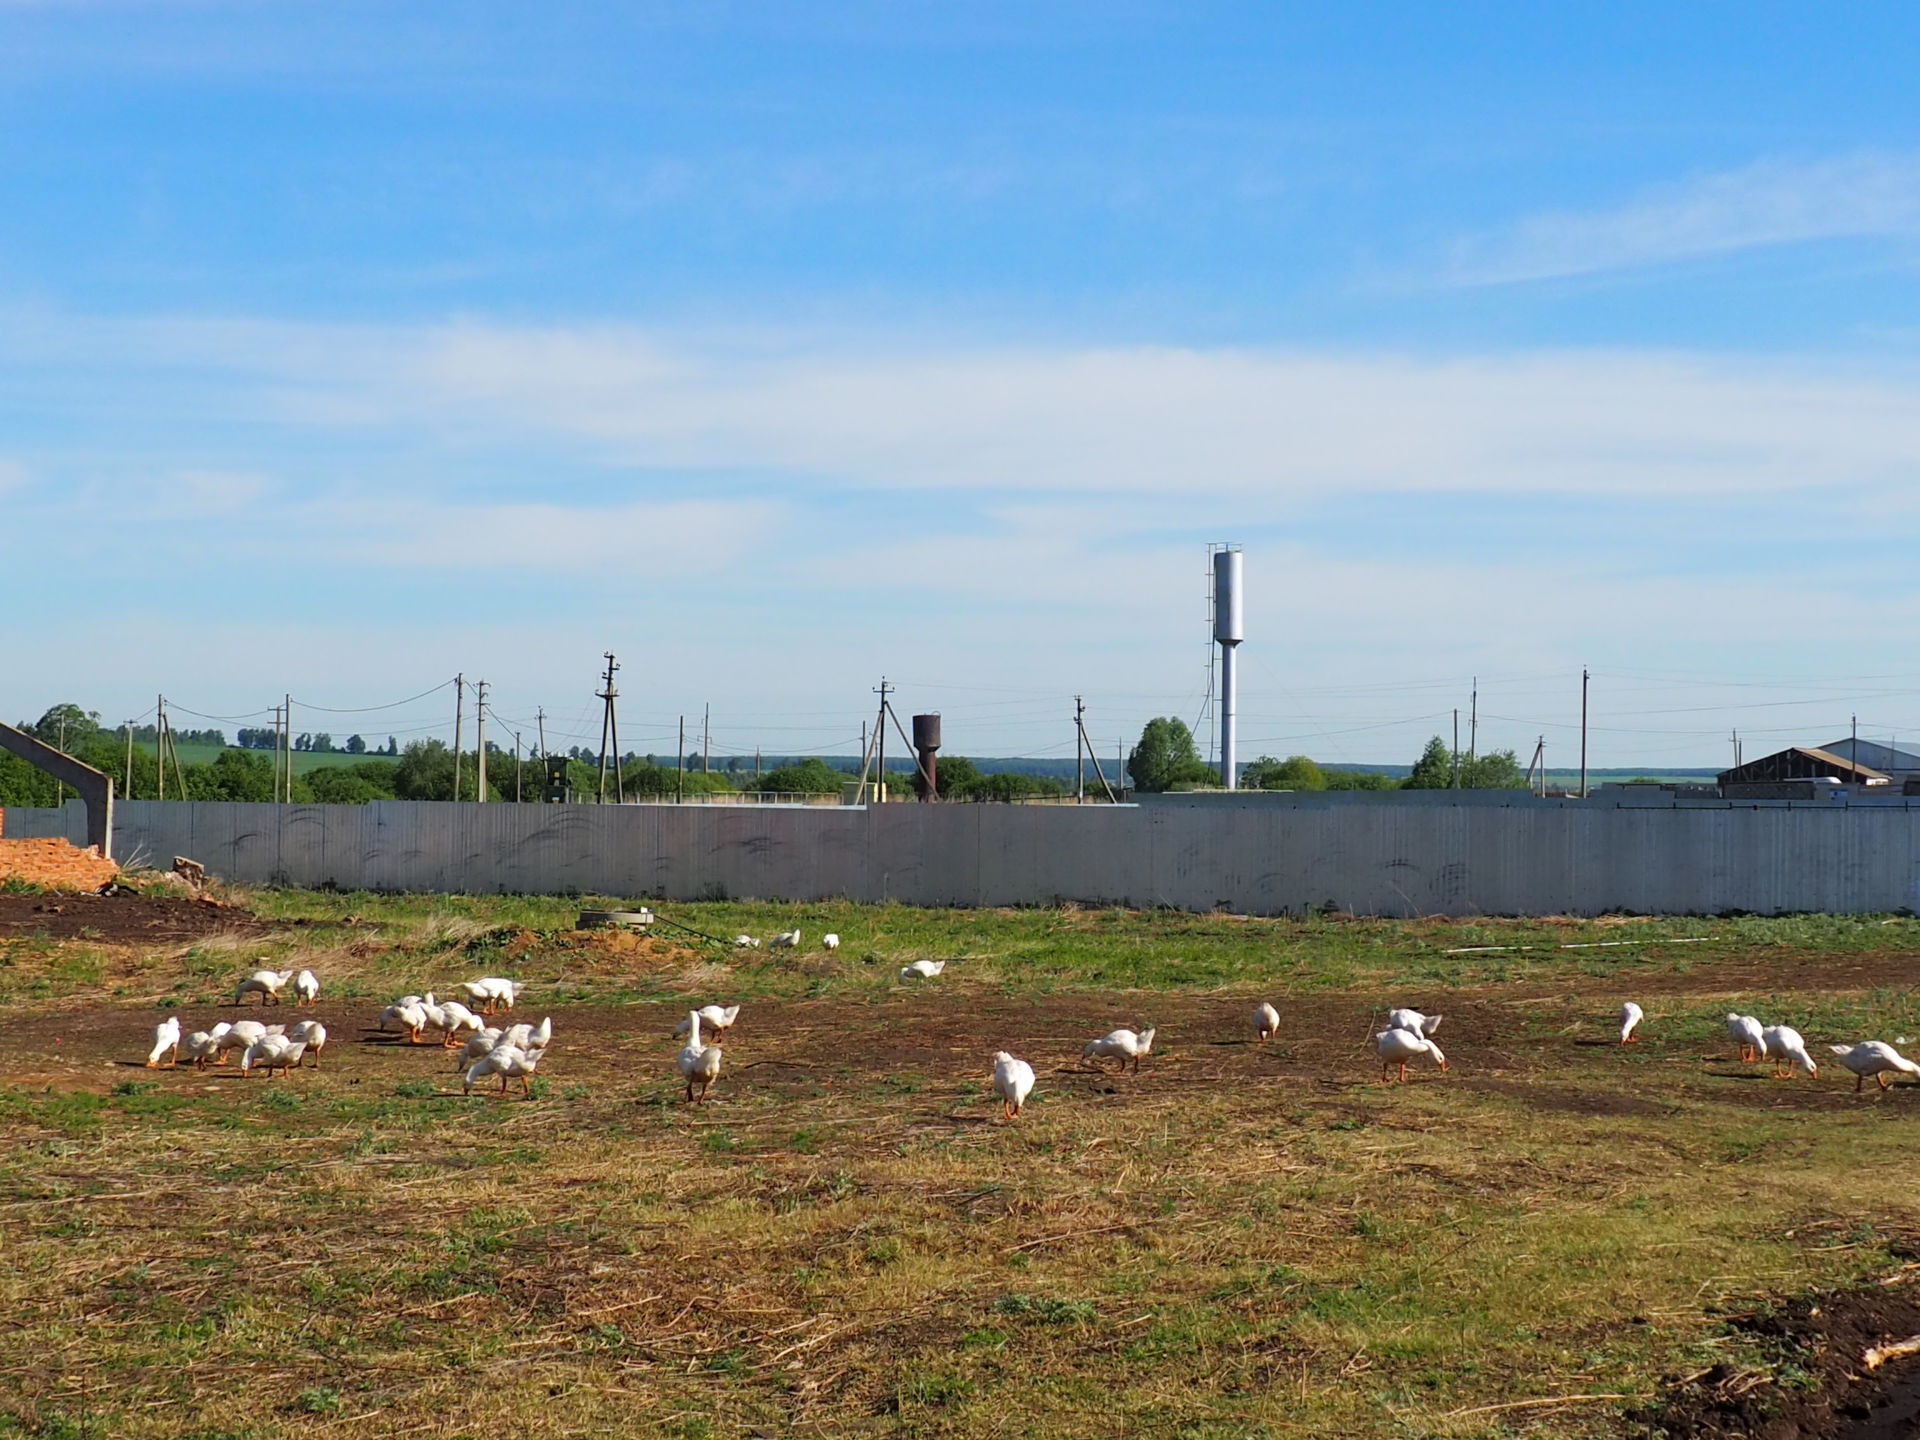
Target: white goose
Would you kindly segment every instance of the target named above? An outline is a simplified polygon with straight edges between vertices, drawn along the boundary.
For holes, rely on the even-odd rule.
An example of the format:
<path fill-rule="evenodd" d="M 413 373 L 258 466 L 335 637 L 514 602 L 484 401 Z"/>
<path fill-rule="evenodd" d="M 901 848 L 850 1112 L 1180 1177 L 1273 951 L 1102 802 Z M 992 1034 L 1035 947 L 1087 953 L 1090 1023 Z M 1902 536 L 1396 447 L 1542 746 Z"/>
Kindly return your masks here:
<path fill-rule="evenodd" d="M 498 1046 L 504 1038 L 504 1031 L 497 1027 L 487 1027 L 469 1037 L 455 1057 L 454 1070 L 462 1070 Z"/>
<path fill-rule="evenodd" d="M 1279 1012 L 1272 1004 L 1262 1002 L 1252 1013 L 1252 1026 L 1257 1041 L 1265 1041 L 1277 1034 L 1280 1022 Z"/>
<path fill-rule="evenodd" d="M 1789 1078 L 1795 1066 L 1802 1069 L 1811 1077 L 1817 1077 L 1817 1067 L 1807 1050 L 1805 1043 L 1799 1032 L 1791 1027 L 1782 1025 L 1765 1028 L 1763 1032 L 1763 1046 L 1765 1053 L 1775 1060 L 1775 1078 Z"/>
<path fill-rule="evenodd" d="M 520 1078 L 523 1088 L 523 1093 L 530 1098 L 530 1078 L 536 1069 L 543 1053 L 540 1049 L 528 1051 L 510 1044 L 501 1044 L 490 1051 L 467 1070 L 463 1083 L 463 1093 L 470 1093 L 475 1081 L 491 1074 L 500 1076 L 502 1096 L 506 1093 L 510 1078 Z"/>
<path fill-rule="evenodd" d="M 223 1036 L 208 1031 L 199 1031 L 186 1036 L 181 1044 L 180 1055 L 191 1061 L 197 1070 L 204 1070 L 209 1061 L 217 1061 L 222 1052 Z"/>
<path fill-rule="evenodd" d="M 293 978 L 293 983 L 296 1000 L 296 1007 L 316 1005 L 320 987 L 318 979 L 311 970 L 303 969 Z"/>
<path fill-rule="evenodd" d="M 1448 1062 L 1440 1049 L 1431 1039 L 1413 1030 L 1392 1028 L 1374 1035 L 1375 1048 L 1383 1064 L 1383 1080 L 1387 1078 L 1393 1066 L 1398 1065 L 1398 1082 L 1405 1083 L 1408 1063 L 1422 1054 L 1430 1055 L 1443 1072 L 1448 1068 Z"/>
<path fill-rule="evenodd" d="M 326 1027 L 319 1020 L 308 1020 L 296 1023 L 288 1032 L 288 1039 L 302 1044 L 305 1048 L 305 1053 L 311 1057 L 313 1068 L 319 1068 L 320 1056 L 327 1042 L 328 1034 Z"/>
<path fill-rule="evenodd" d="M 233 1004 L 241 1004 L 246 995 L 251 993 L 260 994 L 262 1005 L 280 1003 L 280 991 L 293 977 L 294 971 L 279 972 L 267 969 L 261 969 L 254 972 L 237 986 Z"/>
<path fill-rule="evenodd" d="M 1644 1018 L 1644 1010 L 1637 1004 L 1630 1001 L 1622 1005 L 1619 1017 L 1619 1044 L 1624 1045 L 1636 1042 L 1634 1031 Z"/>
<path fill-rule="evenodd" d="M 840 947 L 841 940 L 837 933 L 827 933 L 822 936 L 822 948 L 830 952 L 835 951 Z"/>
<path fill-rule="evenodd" d="M 153 1047 L 145 1063 L 147 1068 L 159 1068 L 162 1054 L 171 1052 L 169 1063 L 177 1065 L 181 1041 L 181 1027 L 177 1016 L 172 1016 L 155 1027 Z"/>
<path fill-rule="evenodd" d="M 397 1027 L 407 1031 L 410 1044 L 420 1044 L 421 1033 L 427 1025 L 429 1017 L 421 1001 L 403 1001 L 385 1007 L 380 1017 L 379 1029 L 384 1032 Z"/>
<path fill-rule="evenodd" d="M 1730 1011 L 1725 1018 L 1726 1026 L 1729 1037 L 1738 1048 L 1741 1062 L 1750 1062 L 1760 1058 L 1765 1048 L 1764 1027 L 1757 1018 Z"/>
<path fill-rule="evenodd" d="M 1444 1017 L 1438 1014 L 1427 1016 L 1416 1010 L 1405 1008 L 1391 1009 L 1388 1018 L 1388 1028 L 1406 1030 L 1429 1039 L 1433 1036 Z"/>
<path fill-rule="evenodd" d="M 1032 1066 L 1006 1052 L 995 1052 L 992 1088 L 994 1093 L 1001 1098 L 1004 1119 L 1011 1120 L 1019 1114 L 1034 1087 L 1035 1078 Z"/>
<path fill-rule="evenodd" d="M 511 1011 L 524 987 L 523 983 L 504 977 L 484 977 L 471 982 L 463 982 L 460 988 L 465 992 L 469 1004 L 477 1006 L 482 1014 L 491 1015 L 496 1007 Z"/>
<path fill-rule="evenodd" d="M 1856 1075 L 1856 1094 L 1862 1090 L 1865 1078 L 1872 1075 L 1882 1090 L 1889 1088 L 1888 1071 L 1920 1077 L 1920 1065 L 1901 1055 L 1892 1045 L 1878 1041 L 1866 1041 L 1852 1047 L 1834 1044 L 1828 1046 L 1829 1051 L 1840 1059 L 1841 1064 Z"/>
<path fill-rule="evenodd" d="M 222 1053 L 230 1049 L 244 1049 L 258 1042 L 272 1032 L 269 1027 L 258 1021 L 245 1020 L 233 1022 L 224 1027 L 224 1035 L 221 1027 L 216 1027 L 214 1034 L 222 1041 Z"/>
<path fill-rule="evenodd" d="M 903 981 L 913 979 L 930 979 L 941 974 L 947 962 L 943 960 L 931 960 L 921 959 L 900 968 L 899 977 Z"/>
<path fill-rule="evenodd" d="M 1095 1068 L 1100 1068 L 1100 1062 L 1109 1057 L 1120 1059 L 1120 1069 L 1125 1070 L 1129 1059 L 1137 1074 L 1141 1058 L 1149 1054 L 1156 1031 L 1152 1026 L 1138 1033 L 1128 1028 L 1117 1029 L 1100 1038 L 1090 1042 L 1083 1048 L 1083 1058 L 1094 1060 Z"/>
<path fill-rule="evenodd" d="M 445 1001 L 440 1004 L 440 1017 L 444 1034 L 443 1045 L 450 1049 L 459 1043 L 459 1037 L 462 1032 L 476 1032 L 485 1028 L 483 1018 L 458 1001 Z"/>
<path fill-rule="evenodd" d="M 789 948 L 798 948 L 802 937 L 802 931 L 797 928 L 790 931 L 778 932 L 768 943 L 767 949 Z"/>
<path fill-rule="evenodd" d="M 699 1008 L 698 1014 L 702 1024 L 710 1029 L 717 1041 L 723 1039 L 735 1022 L 740 1010 L 740 1005 L 724 1007 L 717 1004 L 710 1004 Z M 673 1031 L 675 1038 L 687 1035 L 690 1029 L 688 1020 L 682 1020 Z"/>
<path fill-rule="evenodd" d="M 704 1101 L 711 1084 L 721 1075 L 722 1053 L 718 1046 L 703 1045 L 700 1031 L 701 1019 L 699 1011 L 690 1011 L 688 1017 L 688 1042 L 676 1058 L 676 1070 L 686 1083 L 686 1101 L 695 1101 L 694 1086 L 697 1081 L 700 1087 L 699 1100 Z"/>
<path fill-rule="evenodd" d="M 514 1045 L 524 1050 L 539 1049 L 543 1050 L 549 1046 L 552 1035 L 551 1017 L 544 1017 L 537 1027 L 525 1022 L 519 1023 L 507 1028 L 503 1037 L 504 1043 Z"/>
<path fill-rule="evenodd" d="M 733 942 L 735 948 L 760 948 L 761 942 L 756 938 L 750 935 L 742 933 L 735 936 Z"/>
<path fill-rule="evenodd" d="M 304 1042 L 291 1040 L 283 1034 L 275 1035 L 269 1034 L 249 1046 L 242 1056 L 240 1066 L 242 1073 L 248 1073 L 254 1065 L 260 1065 L 265 1068 L 270 1079 L 276 1069 L 289 1073 L 291 1068 L 299 1063 L 306 1047 Z"/>

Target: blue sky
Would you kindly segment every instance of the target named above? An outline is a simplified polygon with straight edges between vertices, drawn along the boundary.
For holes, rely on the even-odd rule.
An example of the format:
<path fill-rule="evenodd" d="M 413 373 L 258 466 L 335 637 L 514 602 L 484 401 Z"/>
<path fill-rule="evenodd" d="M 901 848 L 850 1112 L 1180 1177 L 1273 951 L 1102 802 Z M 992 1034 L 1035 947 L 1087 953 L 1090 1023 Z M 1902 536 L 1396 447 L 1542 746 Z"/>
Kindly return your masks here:
<path fill-rule="evenodd" d="M 1084 694 L 1104 751 L 1155 713 L 1198 715 L 1205 682 L 1204 544 L 1248 547 L 1243 751 L 1404 762 L 1481 677 L 1483 742 L 1573 760 L 1580 667 L 1594 669 L 1595 765 L 1720 764 L 1735 726 L 1755 745 L 1920 731 L 1920 663 L 1907 663 L 1920 459 L 1920 115 L 1910 101 L 1920 19 L 1907 7 L 1395 5 L 1018 4 L 455 4 L 0 0 L 0 524 L 6 559 L 0 710 L 14 718 L 75 697 L 118 721 L 166 695 L 203 714 L 386 704 L 461 672 L 490 680 L 502 725 L 591 739 L 600 652 L 623 656 L 623 737 L 668 750 L 678 715 L 712 703 L 718 747 L 848 751 L 883 671 L 907 709 L 941 708 L 956 752 L 1072 754 L 1072 695 Z M 375 714 L 386 732 L 446 730 L 440 696 Z"/>

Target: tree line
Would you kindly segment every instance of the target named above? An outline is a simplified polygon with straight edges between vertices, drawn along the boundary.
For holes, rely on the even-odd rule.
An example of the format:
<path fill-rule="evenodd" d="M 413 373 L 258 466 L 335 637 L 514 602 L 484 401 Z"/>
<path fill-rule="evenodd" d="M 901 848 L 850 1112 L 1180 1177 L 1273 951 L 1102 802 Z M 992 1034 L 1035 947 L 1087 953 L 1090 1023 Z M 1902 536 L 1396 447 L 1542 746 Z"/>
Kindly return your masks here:
<path fill-rule="evenodd" d="M 1337 791 L 1349 790 L 1496 789 L 1525 788 L 1527 780 L 1513 750 L 1473 754 L 1455 751 L 1437 734 L 1429 741 L 1405 778 L 1374 772 L 1324 768 L 1306 755 L 1296 755 L 1281 759 L 1263 754 L 1242 769 L 1239 784 L 1246 789 Z M 1189 727 L 1177 717 L 1161 717 L 1148 721 L 1126 764 L 1134 788 L 1149 793 L 1218 786 L 1218 768 L 1202 760 Z"/>
<path fill-rule="evenodd" d="M 352 804 L 378 800 L 477 800 L 480 752 L 463 749 L 457 768 L 452 747 L 435 738 L 401 746 L 390 736 L 385 751 L 368 751 L 361 736 L 350 737 L 344 750 L 335 750 L 330 735 L 295 736 L 295 750 L 342 754 L 342 763 L 315 767 L 292 777 L 294 803 Z M 837 795 L 858 773 L 812 757 L 754 775 L 737 763 L 711 772 L 661 763 L 652 756 L 627 755 L 611 765 L 605 791 L 635 800 L 741 792 Z M 115 778 L 120 795 L 154 799 L 161 787 L 152 726 L 136 731 L 130 758 L 126 731 L 102 726 L 99 714 L 69 703 L 55 706 L 39 719 L 17 727 Z M 275 799 L 272 729 L 239 731 L 240 747 L 223 749 L 211 761 L 168 766 L 167 793 L 195 800 L 270 802 Z M 1067 794 L 1067 786 L 1051 778 L 1011 772 L 984 773 L 963 756 L 944 757 L 938 767 L 940 799 L 1004 802 Z M 487 794 L 493 802 L 540 802 L 550 791 L 549 765 L 538 757 L 516 757 L 487 743 Z M 53 778 L 10 753 L 0 752 L 0 805 L 48 806 L 60 792 Z M 580 799 L 600 793 L 598 755 L 576 746 L 560 762 L 559 790 Z M 892 770 L 877 778 L 892 796 L 912 793 L 914 773 Z M 193 731 L 196 739 L 208 734 L 224 746 L 224 734 Z"/>

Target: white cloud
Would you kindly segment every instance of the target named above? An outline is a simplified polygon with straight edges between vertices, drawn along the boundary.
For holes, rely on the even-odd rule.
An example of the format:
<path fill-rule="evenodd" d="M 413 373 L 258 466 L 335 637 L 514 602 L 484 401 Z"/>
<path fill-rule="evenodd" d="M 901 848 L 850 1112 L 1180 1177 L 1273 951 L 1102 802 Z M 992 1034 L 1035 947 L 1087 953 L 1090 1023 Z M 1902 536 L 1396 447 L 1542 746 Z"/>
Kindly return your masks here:
<path fill-rule="evenodd" d="M 1501 284 L 1633 269 L 1754 248 L 1829 239 L 1920 235 L 1920 155 L 1909 153 L 1863 153 L 1815 161 L 1767 160 L 1657 188 L 1619 209 L 1552 213 L 1527 218 L 1510 230 L 1463 243 L 1456 248 L 1448 277 L 1458 284 Z"/>

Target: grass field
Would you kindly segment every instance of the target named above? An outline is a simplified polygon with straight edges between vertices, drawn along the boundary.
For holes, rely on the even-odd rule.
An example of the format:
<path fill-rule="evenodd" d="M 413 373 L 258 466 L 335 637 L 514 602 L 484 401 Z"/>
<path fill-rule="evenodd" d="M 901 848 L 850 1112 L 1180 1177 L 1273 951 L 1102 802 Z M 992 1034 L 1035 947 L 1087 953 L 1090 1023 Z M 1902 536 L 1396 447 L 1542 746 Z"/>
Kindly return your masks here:
<path fill-rule="evenodd" d="M 397 758 L 371 754 L 355 755 L 338 750 L 329 752 L 293 751 L 294 772 L 302 776 L 316 769 L 354 764 L 367 760 L 383 760 L 394 764 Z M 177 742 L 179 758 L 183 765 L 202 765 L 212 763 L 225 750 L 239 747 Z M 270 762 L 274 757 L 271 750 L 242 752 L 259 755 Z M 383 734 L 377 739 L 367 736 L 369 745 L 377 744 L 384 746 L 386 738 Z M 155 748 L 150 743 L 137 746 L 151 756 Z M 344 737 L 339 737 L 339 743 L 344 743 Z"/>
<path fill-rule="evenodd" d="M 1783 1082 L 1732 1059 L 1719 1018 L 1732 1005 L 1800 1026 L 1811 1042 L 1920 1034 L 1920 923 L 1905 919 L 1517 922 L 1282 921 L 1110 911 L 951 912 L 851 906 L 680 905 L 666 913 L 714 936 L 802 927 L 797 955 L 571 931 L 575 902 L 255 892 L 217 922 L 130 911 L 0 909 L 0 1347 L 0 1436 L 491 1436 L 1593 1436 L 1635 1433 L 1626 1414 L 1709 1366 L 1789 1389 L 1808 1379 L 1796 1356 L 1747 1340 L 1726 1322 L 1808 1291 L 1896 1272 L 1920 1231 L 1907 1171 L 1920 1129 L 1920 1087 L 1856 1096 L 1845 1071 Z M 366 1031 L 386 998 L 494 972 L 526 978 L 525 1018 L 553 1015 L 556 1038 L 530 1098 L 465 1095 L 446 1055 Z M 189 1031 L 223 1016 L 234 980 L 264 961 L 315 969 L 332 1038 L 321 1068 L 280 1080 L 140 1067 L 154 1022 L 176 1011 Z M 690 1002 L 743 1004 L 712 1101 L 681 1103 L 668 1032 Z M 1365 1038 L 1398 1002 L 1438 1011 L 1451 1068 L 1385 1086 Z M 1085 1070 L 1079 1046 L 1117 1024 L 1158 1024 L 1160 1039 L 1138 1075 Z M 994 1120 L 987 1057 L 1003 1047 L 1035 1064 L 1037 1095 L 1016 1123 Z M 1643 1044 L 1611 1044 L 1613 1012 L 1629 997 L 1647 1008 Z M 1245 1015 L 1260 998 L 1280 1006 L 1281 1037 L 1255 1045 Z M 894 972 L 921 956 L 951 959 L 940 979 L 909 989 Z"/>

